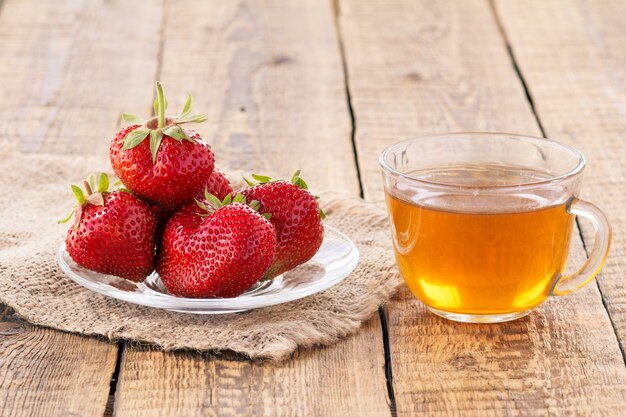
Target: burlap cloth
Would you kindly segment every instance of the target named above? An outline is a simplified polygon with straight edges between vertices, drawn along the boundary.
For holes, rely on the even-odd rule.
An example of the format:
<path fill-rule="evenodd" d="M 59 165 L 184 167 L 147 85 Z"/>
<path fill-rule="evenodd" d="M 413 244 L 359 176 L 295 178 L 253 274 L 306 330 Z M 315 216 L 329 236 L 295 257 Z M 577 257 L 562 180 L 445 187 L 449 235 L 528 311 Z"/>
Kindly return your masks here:
<path fill-rule="evenodd" d="M 399 282 L 390 245 L 385 213 L 377 206 L 355 199 L 322 193 L 323 205 L 328 215 L 327 222 L 348 235 L 358 246 L 361 260 L 355 271 L 341 283 L 321 293 L 282 305 L 240 313 L 214 316 L 170 312 L 123 302 L 94 293 L 76 284 L 62 273 L 57 265 L 56 252 L 65 235 L 68 225 L 57 225 L 57 219 L 65 217 L 71 206 L 73 197 L 69 189 L 69 182 L 76 182 L 90 171 L 108 169 L 103 159 L 77 158 L 55 155 L 23 154 L 5 146 L 0 148 L 0 301 L 12 307 L 18 315 L 35 324 L 87 335 L 100 335 L 112 340 L 123 339 L 154 344 L 165 350 L 184 349 L 211 351 L 232 350 L 253 358 L 283 359 L 298 347 L 330 344 L 352 333 L 390 297 Z"/>

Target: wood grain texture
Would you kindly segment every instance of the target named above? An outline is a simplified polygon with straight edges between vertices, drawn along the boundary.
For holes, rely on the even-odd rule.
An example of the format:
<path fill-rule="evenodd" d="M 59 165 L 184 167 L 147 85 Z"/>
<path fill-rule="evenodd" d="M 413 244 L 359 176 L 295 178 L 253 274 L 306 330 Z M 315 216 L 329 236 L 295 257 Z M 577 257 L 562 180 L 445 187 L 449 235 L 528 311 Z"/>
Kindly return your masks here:
<path fill-rule="evenodd" d="M 523 99 L 523 89 L 517 80 L 488 6 L 482 0 L 432 2 L 391 0 L 379 2 L 340 1 L 342 34 L 348 62 L 349 82 L 356 119 L 357 147 L 366 198 L 375 201 L 383 200 L 382 188 L 377 160 L 380 153 L 387 145 L 412 136 L 459 131 L 477 131 L 500 130 L 539 135 L 539 130 L 533 122 L 530 108 Z"/>
<path fill-rule="evenodd" d="M 626 272 L 626 30 L 625 4 L 621 1 L 580 1 L 572 3 L 564 1 L 532 1 L 523 5 L 513 1 L 498 1 L 496 5 L 524 77 L 526 78 L 540 118 L 549 137 L 575 146 L 583 152 L 587 161 L 582 197 L 598 204 L 606 211 L 613 228 L 613 239 L 611 252 L 602 273 L 597 278 L 606 304 L 621 342 L 623 352 L 626 347 L 626 292 L 623 287 Z M 583 222 L 584 237 L 588 248 L 592 246 L 593 230 L 589 224 Z M 534 30 L 529 31 L 525 23 L 531 18 Z M 561 16 L 557 21 L 553 17 L 557 11 Z"/>
<path fill-rule="evenodd" d="M 245 171 L 269 173 L 276 177 L 290 177 L 295 169 L 302 169 L 302 174 L 317 190 L 324 188 L 355 195 L 359 192 L 350 138 L 351 126 L 347 105 L 341 60 L 330 1 L 304 1 L 296 3 L 279 0 L 261 2 L 242 0 L 232 2 L 210 1 L 199 4 L 187 1 L 173 2 L 169 10 L 164 36 L 163 61 L 160 76 L 167 90 L 172 112 L 181 107 L 188 92 L 194 92 L 196 110 L 210 115 L 208 121 L 196 127 L 210 143 L 216 154 L 216 164 Z M 187 30 L 181 31 L 178 26 L 179 21 L 185 21 Z"/>
<path fill-rule="evenodd" d="M 376 322 L 366 326 L 361 334 L 341 341 L 331 347 L 296 353 L 293 358 L 280 364 L 251 362 L 227 353 L 219 357 L 186 352 L 166 353 L 149 348 L 131 345 L 125 350 L 115 402 L 114 416 L 218 416 L 222 417 L 261 416 L 381 416 L 390 414 L 384 397 L 385 385 L 381 367 L 376 358 L 382 354 L 382 344 L 372 342 L 372 333 L 381 330 Z"/>
<path fill-rule="evenodd" d="M 109 384 L 116 362 L 117 346 L 94 338 L 88 338 L 33 326 L 15 316 L 9 308 L 0 303 L 0 416 L 14 417 L 87 416 L 101 417 L 104 412 L 109 392 Z"/>
<path fill-rule="evenodd" d="M 209 121 L 196 127 L 211 144 L 216 154 L 216 166 L 286 177 L 299 167 L 313 190 L 330 189 L 358 196 L 358 181 L 350 137 L 351 126 L 347 105 L 341 60 L 330 2 L 304 1 L 173 2 L 167 12 L 161 76 L 173 112 L 182 105 L 186 92 L 193 92 L 196 111 L 209 113 Z M 293 359 L 277 364 L 250 362 L 239 357 L 206 355 L 185 352 L 165 353 L 145 347 L 129 346 L 124 353 L 115 404 L 114 416 L 348 416 L 388 416 L 381 329 L 378 317 L 373 317 L 358 334 L 327 348 L 296 352 Z M 184 32 L 177 24 L 185 21 Z"/>
<path fill-rule="evenodd" d="M 525 319 L 501 325 L 467 325 L 451 323 L 432 315 L 405 290 L 387 307 L 394 389 L 398 415 L 461 416 L 483 416 L 622 415 L 626 390 L 626 372 L 616 337 L 596 285 L 591 285 L 568 298 L 550 300 Z M 348 0 L 340 2 L 340 28 L 345 46 L 352 103 L 356 119 L 356 141 L 366 197 L 372 200 L 383 199 L 376 157 L 385 146 L 402 138 L 440 132 L 476 130 L 508 131 L 538 135 L 539 130 L 513 67 L 489 4 L 483 1 L 450 2 L 410 1 L 366 2 Z M 572 263 L 579 264 L 585 258 L 580 239 L 574 239 Z M 528 13 L 519 27 L 532 28 L 536 23 Z M 535 31 L 538 39 L 543 32 Z"/>
<path fill-rule="evenodd" d="M 161 2 L 146 0 L 127 2 L 119 0 L 107 1 L 63 1 L 5 0 L 0 16 L 0 94 L 2 102 L 0 109 L 0 142 L 18 142 L 21 150 L 79 154 L 100 155 L 106 158 L 109 142 L 119 123 L 121 112 L 144 113 L 151 109 L 151 102 L 146 95 L 152 91 L 156 71 L 162 14 Z"/>

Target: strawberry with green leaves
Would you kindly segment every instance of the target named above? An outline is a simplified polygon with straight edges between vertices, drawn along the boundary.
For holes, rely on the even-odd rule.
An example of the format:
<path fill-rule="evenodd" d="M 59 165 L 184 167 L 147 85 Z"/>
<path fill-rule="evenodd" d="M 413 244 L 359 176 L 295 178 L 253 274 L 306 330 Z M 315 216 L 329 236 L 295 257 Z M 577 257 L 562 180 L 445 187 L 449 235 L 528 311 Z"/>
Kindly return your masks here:
<path fill-rule="evenodd" d="M 236 191 L 249 200 L 255 200 L 259 202 L 259 212 L 271 214 L 270 221 L 274 226 L 277 234 L 277 243 L 274 261 L 264 275 L 263 279 L 270 279 L 287 271 L 309 260 L 315 255 L 322 243 L 324 231 L 321 221 L 325 216 L 318 204 L 317 197 L 308 191 L 308 186 L 300 176 L 300 171 L 296 171 L 290 181 L 274 181 L 270 177 L 259 175 L 252 175 L 256 183 L 245 179 L 250 186 Z"/>
<path fill-rule="evenodd" d="M 74 225 L 67 231 L 66 242 L 67 252 L 76 263 L 96 272 L 113 275 L 139 282 L 154 270 L 156 218 L 150 206 L 130 193 L 122 190 L 108 192 L 108 176 L 102 173 L 97 183 L 93 174 L 84 184 L 84 190 L 72 184 L 72 190 L 78 202 L 70 216 L 59 222 L 67 222 L 74 215 Z"/>
<path fill-rule="evenodd" d="M 182 124 L 202 122 L 206 120 L 206 115 L 191 115 L 192 99 L 190 95 L 181 113 L 174 117 L 165 117 L 167 105 L 161 84 L 157 82 L 157 97 L 154 104 L 156 116 L 144 122 L 138 116 L 123 114 L 124 120 L 135 124 L 121 130 L 112 141 L 110 147 L 110 158 L 113 169 L 125 187 L 142 199 L 159 206 L 167 212 L 171 212 L 190 201 L 203 190 L 214 168 L 214 156 L 212 150 L 199 134 L 183 128 Z"/>
<path fill-rule="evenodd" d="M 259 205 L 254 202 L 247 206 L 244 196 L 238 195 L 233 198 L 229 195 L 222 201 L 207 192 L 205 197 L 180 209 L 167 223 L 160 247 L 157 263 L 157 271 L 169 292 L 178 296 L 198 298 L 217 297 L 234 297 L 243 293 L 259 280 L 273 261 L 276 239 L 275 229 L 266 218 L 253 209 Z"/>

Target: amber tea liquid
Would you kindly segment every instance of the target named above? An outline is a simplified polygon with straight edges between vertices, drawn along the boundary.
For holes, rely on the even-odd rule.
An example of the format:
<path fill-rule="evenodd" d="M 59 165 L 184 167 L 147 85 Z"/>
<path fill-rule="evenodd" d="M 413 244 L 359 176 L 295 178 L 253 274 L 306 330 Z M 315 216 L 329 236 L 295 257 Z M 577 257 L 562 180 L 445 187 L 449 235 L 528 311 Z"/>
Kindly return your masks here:
<path fill-rule="evenodd" d="M 544 187 L 541 191 L 500 196 L 477 191 L 470 195 L 447 191 L 443 193 L 398 188 L 393 195 L 387 194 L 395 253 L 400 270 L 408 286 L 418 299 L 430 307 L 447 312 L 470 314 L 500 314 L 518 312 L 533 308 L 546 299 L 556 279 L 565 270 L 574 216 L 567 212 L 568 194 L 565 189 Z M 439 167 L 435 170 L 411 173 L 416 177 L 439 182 L 468 186 L 519 184 L 546 178 L 544 173 L 512 167 L 488 165 Z"/>

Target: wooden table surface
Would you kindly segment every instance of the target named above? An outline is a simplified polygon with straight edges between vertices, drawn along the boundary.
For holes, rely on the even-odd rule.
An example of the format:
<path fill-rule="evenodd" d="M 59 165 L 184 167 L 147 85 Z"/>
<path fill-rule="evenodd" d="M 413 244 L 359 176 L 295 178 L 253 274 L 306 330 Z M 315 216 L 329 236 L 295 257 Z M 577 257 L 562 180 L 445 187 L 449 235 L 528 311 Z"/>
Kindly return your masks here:
<path fill-rule="evenodd" d="M 547 302 L 527 318 L 501 325 L 461 325 L 434 317 L 404 289 L 354 335 L 330 347 L 296 352 L 291 359 L 278 365 L 254 362 L 233 354 L 165 353 L 148 346 L 105 341 L 31 326 L 0 305 L 0 416 L 482 416 L 626 416 L 626 293 L 624 289 L 626 229 L 626 1 L 502 0 L 397 1 L 329 0 L 87 1 L 0 0 L 0 141 L 19 141 L 24 152 L 106 156 L 110 137 L 119 128 L 121 111 L 148 114 L 155 80 L 163 80 L 173 109 L 181 106 L 187 92 L 194 92 L 197 110 L 209 113 L 209 122 L 198 127 L 216 150 L 218 165 L 285 176 L 298 166 L 316 187 L 382 201 L 377 155 L 385 145 L 410 136 L 454 131 L 487 130 L 543 135 L 578 147 L 588 158 L 583 197 L 602 205 L 613 223 L 614 237 L 610 258 L 598 279 L 576 294 Z M 582 221 L 573 241 L 572 263 L 581 264 L 592 241 L 591 227 Z"/>

